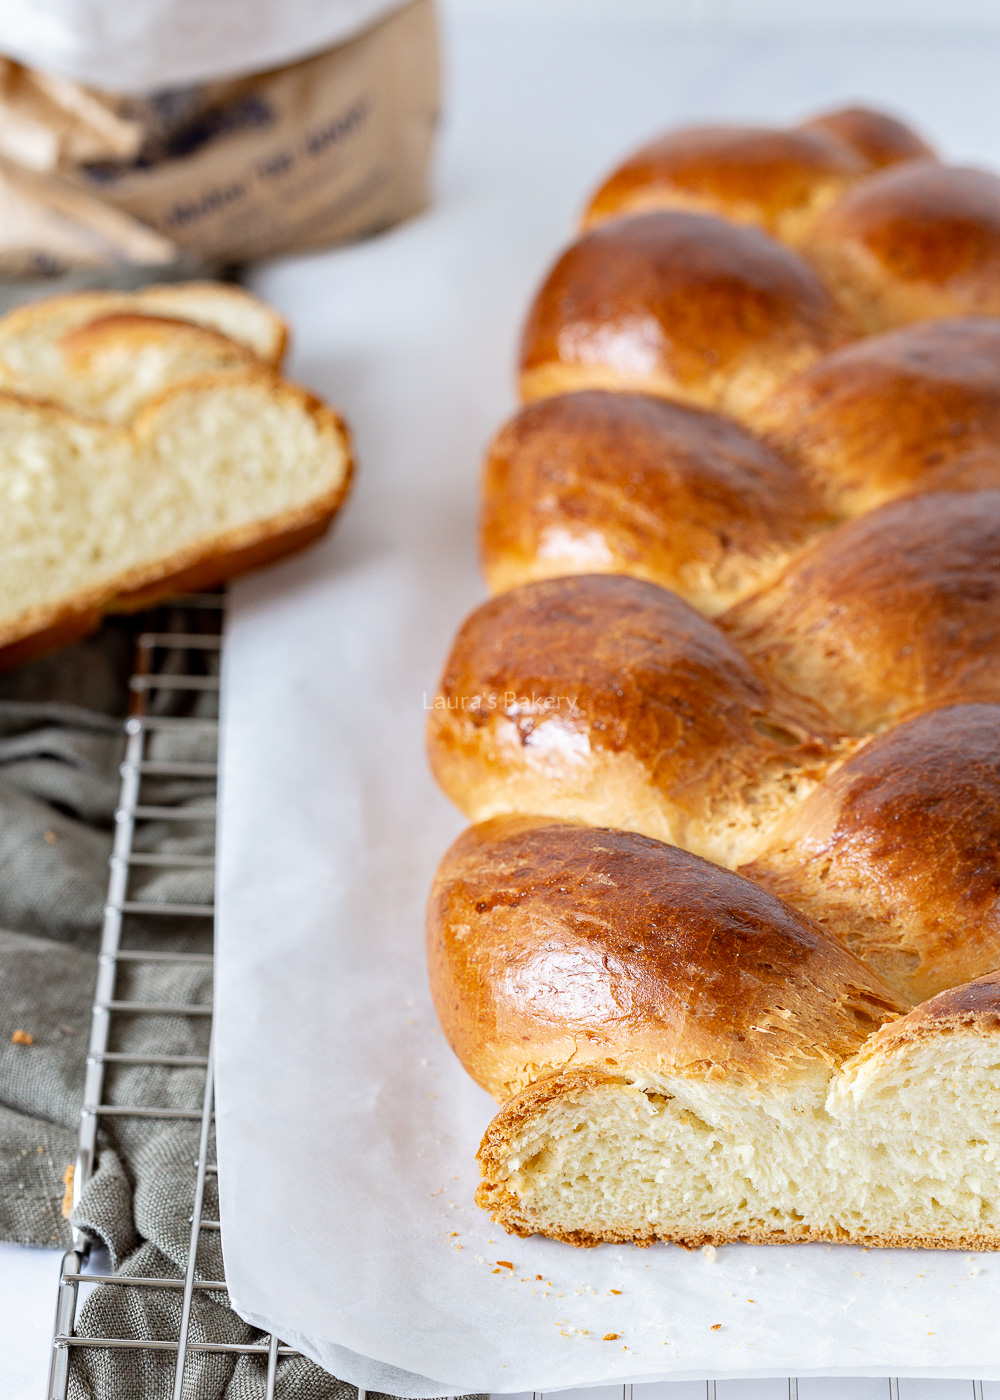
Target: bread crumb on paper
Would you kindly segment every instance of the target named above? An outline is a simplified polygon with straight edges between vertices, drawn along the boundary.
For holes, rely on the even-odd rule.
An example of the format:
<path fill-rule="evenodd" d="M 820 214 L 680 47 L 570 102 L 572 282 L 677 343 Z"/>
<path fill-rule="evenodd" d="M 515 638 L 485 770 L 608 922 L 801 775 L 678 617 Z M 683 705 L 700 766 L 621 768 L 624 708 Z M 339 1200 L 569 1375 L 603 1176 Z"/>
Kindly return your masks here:
<path fill-rule="evenodd" d="M 701 1252 L 703 1258 L 708 1262 L 714 1262 L 717 1256 L 717 1248 L 710 1244 L 702 1247 Z"/>
<path fill-rule="evenodd" d="M 615 1333 L 607 1333 L 603 1338 L 604 1341 L 613 1341 L 619 1339 L 619 1334 Z"/>
<path fill-rule="evenodd" d="M 712 1325 L 710 1330 L 716 1331 L 721 1329 L 722 1325 L 720 1322 L 716 1324 Z"/>
<path fill-rule="evenodd" d="M 24 1029 L 18 1028 L 13 1031 L 11 1035 L 11 1042 L 15 1044 L 29 1046 L 33 1044 L 34 1037 L 31 1033 Z"/>

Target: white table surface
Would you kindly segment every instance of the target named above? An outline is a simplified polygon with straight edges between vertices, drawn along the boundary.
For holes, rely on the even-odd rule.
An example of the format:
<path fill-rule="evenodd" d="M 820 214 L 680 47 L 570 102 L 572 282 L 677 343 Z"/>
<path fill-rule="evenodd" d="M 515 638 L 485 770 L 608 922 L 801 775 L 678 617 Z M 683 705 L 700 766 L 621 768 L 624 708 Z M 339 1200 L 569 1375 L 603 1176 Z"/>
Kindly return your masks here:
<path fill-rule="evenodd" d="M 678 39 L 690 59 L 688 105 L 700 106 L 706 116 L 743 116 L 784 120 L 841 98 L 874 96 L 916 114 L 950 158 L 1000 162 L 1000 111 L 995 102 L 995 76 L 1000 47 L 996 38 L 880 35 L 864 39 L 827 32 L 821 37 L 781 41 L 762 35 Z M 474 105 L 490 101 L 499 121 L 505 99 L 517 107 L 525 90 L 539 93 L 538 65 L 555 62 L 578 83 L 592 83 L 595 103 L 609 111 L 607 142 L 579 152 L 567 190 L 564 226 L 550 229 L 552 252 L 567 234 L 574 209 L 601 169 L 623 149 L 621 110 L 627 111 L 628 140 L 639 140 L 670 117 L 671 95 L 661 90 L 668 67 L 677 83 L 676 45 L 650 16 L 626 26 L 598 17 L 590 5 L 588 22 L 576 28 L 564 20 L 559 34 L 528 26 L 522 6 L 508 22 L 497 16 L 451 17 L 451 123 L 461 122 Z M 42 1400 L 60 1254 L 0 1244 L 0 1400 Z M 271 265 L 260 278 L 260 286 L 276 300 L 296 332 L 291 373 L 338 401 L 351 417 L 351 367 L 326 363 L 322 319 L 314 302 L 316 284 L 323 285 L 323 265 L 342 255 L 333 252 Z M 780 47 L 782 65 L 793 65 L 797 82 L 782 84 L 783 103 L 796 88 L 798 96 L 789 110 L 761 110 L 759 82 L 741 87 L 740 64 L 753 68 L 773 62 Z M 800 1383 L 801 1400 L 884 1400 L 887 1381 L 813 1380 Z M 969 1381 L 904 1380 L 900 1400 L 972 1400 Z M 780 1381 L 719 1382 L 718 1400 L 783 1400 L 787 1392 Z M 703 1400 L 704 1388 L 687 1382 L 635 1388 L 637 1400 Z M 450 166 L 447 130 L 441 176 L 442 198 L 464 198 L 467 173 Z M 616 1400 L 621 1387 L 585 1392 L 589 1400 Z M 984 1386 L 984 1400 L 1000 1400 L 1000 1382 Z M 843 90 L 844 54 L 849 54 L 852 91 Z M 557 111 L 529 114 L 530 119 L 559 121 Z M 675 62 L 660 65 L 656 57 L 673 46 Z"/>

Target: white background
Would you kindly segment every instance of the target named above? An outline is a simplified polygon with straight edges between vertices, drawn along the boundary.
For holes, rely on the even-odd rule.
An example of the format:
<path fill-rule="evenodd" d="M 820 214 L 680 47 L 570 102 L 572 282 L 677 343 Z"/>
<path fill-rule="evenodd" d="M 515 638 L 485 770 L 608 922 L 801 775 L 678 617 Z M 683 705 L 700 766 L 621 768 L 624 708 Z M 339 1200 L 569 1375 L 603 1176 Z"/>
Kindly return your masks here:
<path fill-rule="evenodd" d="M 1000 162 L 1000 113 L 995 98 L 1000 45 L 984 31 L 1000 31 L 1000 8 L 992 4 L 845 0 L 837 5 L 694 0 L 690 5 L 621 0 L 455 0 L 449 37 L 451 99 L 441 164 L 439 208 L 424 219 L 363 247 L 279 263 L 260 273 L 258 287 L 277 301 L 296 329 L 292 372 L 343 407 L 357 430 L 362 470 L 358 492 L 333 540 L 307 559 L 273 572 L 274 588 L 288 596 L 349 556 L 414 485 L 391 471 L 419 472 L 443 419 L 449 422 L 451 484 L 439 497 L 433 548 L 455 552 L 468 583 L 467 594 L 441 598 L 437 642 L 425 661 L 431 681 L 454 623 L 476 599 L 473 529 L 476 466 L 483 442 L 510 404 L 510 376 L 516 330 L 530 287 L 566 234 L 585 190 L 624 149 L 681 113 L 786 120 L 840 98 L 878 97 L 909 113 L 951 158 Z M 37 1400 L 43 1393 L 58 1263 L 57 1255 L 0 1246 L 0 1394 L 7 1400 Z M 434 363 L 441 382 L 423 406 L 413 391 L 422 316 L 432 342 L 435 306 L 447 301 L 454 269 L 463 264 L 469 295 L 462 332 L 468 353 Z M 395 345 L 392 311 L 365 312 L 401 247 L 420 272 L 397 310 Z M 862 1400 L 885 1393 L 885 1385 L 838 1381 L 803 1388 L 804 1400 Z M 924 1381 L 903 1390 L 904 1400 L 966 1396 L 970 1386 Z M 779 1390 L 757 1389 L 720 1384 L 720 1400 L 767 1400 Z M 487 259 L 474 239 L 485 212 L 502 236 Z M 436 807 L 410 815 L 413 822 L 459 823 Z M 680 1385 L 666 1393 L 683 1400 L 697 1392 Z M 479 279 L 467 275 L 479 259 Z M 255 583 L 246 597 L 263 596 Z"/>

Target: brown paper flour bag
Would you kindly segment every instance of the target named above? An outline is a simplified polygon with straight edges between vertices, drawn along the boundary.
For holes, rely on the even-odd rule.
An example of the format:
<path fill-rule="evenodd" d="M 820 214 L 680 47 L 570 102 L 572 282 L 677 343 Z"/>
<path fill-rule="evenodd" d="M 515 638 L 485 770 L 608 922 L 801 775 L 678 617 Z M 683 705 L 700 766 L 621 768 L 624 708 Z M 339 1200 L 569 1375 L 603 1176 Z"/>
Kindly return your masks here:
<path fill-rule="evenodd" d="M 50 171 L 92 161 L 131 159 L 138 155 L 144 135 L 141 124 L 116 112 L 106 98 L 68 80 L 36 71 L 0 56 L 0 154 L 34 171 Z"/>
<path fill-rule="evenodd" d="M 0 155 L 0 275 L 18 278 L 48 278 L 71 270 L 94 269 L 123 262 L 163 268 L 179 258 L 176 245 L 133 218 L 56 178 L 40 175 Z"/>
<path fill-rule="evenodd" d="M 439 57 L 433 0 L 414 0 L 345 43 L 288 66 L 265 73 L 138 97 L 111 95 L 61 79 L 46 78 L 7 61 L 0 73 L 0 175 L 19 166 L 32 176 L 19 192 L 18 228 L 24 229 L 24 198 L 30 187 L 39 192 L 38 247 L 25 249 L 23 233 L 11 244 L 3 236 L 4 212 L 15 203 L 0 177 L 0 276 L 74 269 L 92 264 L 86 240 L 52 236 L 52 205 L 62 210 L 75 193 L 83 210 L 106 209 L 107 261 L 161 263 L 176 255 L 218 266 L 350 240 L 380 230 L 420 210 L 427 202 L 429 161 L 438 107 Z"/>

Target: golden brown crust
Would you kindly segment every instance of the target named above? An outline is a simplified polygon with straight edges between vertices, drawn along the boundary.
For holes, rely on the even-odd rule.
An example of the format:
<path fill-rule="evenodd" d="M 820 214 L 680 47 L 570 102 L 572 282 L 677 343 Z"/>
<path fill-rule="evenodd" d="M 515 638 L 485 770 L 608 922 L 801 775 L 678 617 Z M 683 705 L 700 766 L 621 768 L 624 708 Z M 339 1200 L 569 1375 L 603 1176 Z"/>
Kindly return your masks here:
<path fill-rule="evenodd" d="M 784 386 L 753 415 L 754 426 L 797 462 L 833 512 L 856 515 L 896 497 L 929 490 L 970 490 L 1000 488 L 1000 318 L 978 317 L 920 323 L 865 339 L 820 360 Z"/>
<path fill-rule="evenodd" d="M 210 554 L 192 558 L 191 563 L 179 563 L 179 557 L 163 565 L 171 571 L 163 577 L 138 587 L 120 589 L 109 602 L 106 612 L 126 613 L 141 610 L 177 593 L 210 590 L 243 574 L 268 565 L 304 548 L 322 536 L 332 524 L 346 493 L 349 481 L 323 501 L 312 503 L 307 510 L 287 514 L 282 523 L 275 521 L 268 522 L 268 532 L 246 543 L 237 543 L 235 538 L 219 546 Z"/>
<path fill-rule="evenodd" d="M 52 611 L 36 623 L 37 629 L 15 641 L 0 646 L 0 672 L 4 672 L 85 638 L 100 625 L 104 612 L 98 607 L 81 605 Z"/>
<path fill-rule="evenodd" d="M 496 592 L 533 580 L 575 573 L 625 573 L 670 588 L 711 616 L 775 574 L 783 561 L 828 522 L 818 500 L 793 466 L 730 419 L 642 394 L 583 391 L 546 399 L 526 407 L 501 430 L 487 454 L 482 484 L 481 557 L 491 591 Z"/>
<path fill-rule="evenodd" d="M 979 169 L 944 165 L 930 159 L 897 164 L 864 179 L 815 221 L 803 238 L 802 248 L 850 314 L 870 332 L 935 317 L 1000 314 L 1000 177 Z"/>
<path fill-rule="evenodd" d="M 719 1196 L 674 1210 L 671 1144 L 646 1195 L 646 1155 L 620 1181 L 608 1134 L 628 1136 L 677 1075 L 728 1118 L 725 1095 L 809 1092 L 781 1101 L 790 1121 L 857 1108 L 863 1131 L 888 1132 L 913 1108 L 909 1075 L 950 1043 L 956 1065 L 986 1066 L 1000 1028 L 1000 972 L 957 987 L 1000 962 L 1000 181 L 986 172 L 942 166 L 917 134 L 882 113 L 846 107 L 784 132 L 714 127 L 672 132 L 627 159 L 591 200 L 583 236 L 556 264 L 533 304 L 521 347 L 522 411 L 495 440 L 484 470 L 483 564 L 496 597 L 467 620 L 454 645 L 428 725 L 432 766 L 442 787 L 476 820 L 441 863 L 427 917 L 432 990 L 445 1033 L 472 1076 L 504 1103 L 483 1138 L 478 1203 L 512 1234 L 546 1233 L 571 1244 L 823 1240 L 899 1247 L 997 1249 L 1000 1235 L 967 1211 L 875 1210 L 865 1226 L 827 1221 L 821 1178 L 812 1225 L 778 1199 L 721 1217 Z M 917 1160 L 944 1100 L 914 1087 Z M 711 614 L 734 598 L 717 631 L 656 585 L 666 585 Z M 762 443 L 681 402 L 730 414 L 767 435 Z M 752 889 L 698 855 L 734 864 L 749 850 Z M 969 1107 L 950 1079 L 947 1113 L 964 1129 Z M 768 234 L 801 247 L 823 282 L 801 278 L 802 260 Z M 850 346 L 857 333 L 909 327 Z M 901 1017 L 907 1003 L 953 987 Z"/>
<path fill-rule="evenodd" d="M 936 158 L 936 153 L 912 128 L 890 114 L 859 106 L 851 106 L 820 114 L 802 123 L 798 129 L 802 131 L 827 133 L 849 143 L 872 168 L 881 168 L 907 160 L 925 158 Z"/>
<path fill-rule="evenodd" d="M 434 883 L 426 920 L 432 995 L 447 1039 L 469 1073 L 498 1099 L 566 1066 L 687 1075 L 760 1084 L 795 1080 L 818 1066 L 837 1066 L 859 1049 L 869 1034 L 905 1005 L 883 980 L 811 921 L 755 884 L 689 853 L 631 832 L 553 822 L 543 818 L 501 817 L 467 830 L 446 854 Z"/>
<path fill-rule="evenodd" d="M 431 766 L 442 789 L 475 821 L 504 812 L 545 813 L 640 831 L 730 864 L 758 846 L 766 830 L 803 785 L 823 773 L 836 750 L 838 731 L 822 715 L 770 683 L 716 627 L 667 590 L 624 576 L 584 575 L 530 583 L 488 601 L 470 616 L 456 638 L 429 715 L 428 743 Z"/>
<path fill-rule="evenodd" d="M 97 290 L 71 293 L 17 306 L 0 318 L 0 353 L 7 342 L 48 322 L 78 325 L 92 319 L 102 319 L 118 312 L 152 317 L 215 330 L 234 342 L 244 346 L 274 369 L 279 368 L 288 344 L 288 327 L 275 310 L 244 289 L 218 282 L 198 281 L 194 282 L 151 285 L 133 293 Z M 218 330 L 219 308 L 231 308 L 225 318 L 234 334 Z"/>
<path fill-rule="evenodd" d="M 669 209 L 606 223 L 580 238 L 558 260 L 535 299 L 522 337 L 521 390 L 525 401 L 584 388 L 630 389 L 741 415 L 774 391 L 778 384 L 851 337 L 852 330 L 807 262 L 760 230 L 701 214 Z"/>
<path fill-rule="evenodd" d="M 874 739 L 827 778 L 784 819 L 761 854 L 740 872 L 794 905 L 838 937 L 914 1003 L 966 982 L 1000 965 L 1000 705 L 969 704 L 938 709 L 908 721 Z"/>
<path fill-rule="evenodd" d="M 904 1045 L 935 1039 L 939 1036 L 961 1030 L 992 1038 L 1000 1031 L 1000 970 L 995 969 L 968 983 L 945 990 L 914 1008 L 891 1027 L 885 1026 L 865 1044 L 858 1063 L 883 1056 Z"/>
<path fill-rule="evenodd" d="M 813 218 L 870 168 L 868 161 L 837 135 L 821 129 L 788 129 L 727 125 L 711 125 L 672 130 L 633 153 L 613 172 L 593 196 L 582 220 L 585 229 L 609 219 L 661 208 L 681 208 L 714 214 L 742 223 L 761 225 L 776 236 L 794 241 Z"/>
<path fill-rule="evenodd" d="M 995 969 L 969 983 L 944 990 L 910 1010 L 907 1015 L 881 1027 L 868 1038 L 857 1055 L 844 1067 L 837 1097 L 861 1094 L 884 1073 L 891 1075 L 905 1065 L 912 1051 L 922 1052 L 931 1046 L 937 1056 L 953 1037 L 958 1037 L 967 1048 L 973 1048 L 978 1041 L 985 1041 L 993 1059 L 1000 1026 L 1000 970 Z"/>
<path fill-rule="evenodd" d="M 774 582 L 736 605 L 718 623 L 765 673 L 772 674 L 797 694 L 814 698 L 849 732 L 866 735 L 899 720 L 908 712 L 959 701 L 1000 701 L 1000 491 L 925 494 L 889 503 L 828 533 L 803 551 Z"/>
<path fill-rule="evenodd" d="M 547 1236 L 578 1247 L 591 1247 L 604 1243 L 630 1243 L 644 1248 L 656 1242 L 675 1243 L 687 1249 L 736 1243 L 775 1244 L 814 1242 L 847 1243 L 875 1248 L 890 1247 L 992 1251 L 1000 1247 L 1000 1231 L 973 1228 L 938 1234 L 814 1227 L 804 1222 L 781 1230 L 763 1228 L 738 1232 L 648 1227 L 642 1230 L 565 1231 L 551 1224 L 544 1230 Z M 507 1183 L 508 1162 L 524 1123 L 562 1096 L 625 1083 L 609 1074 L 593 1070 L 566 1071 L 535 1083 L 507 1101 L 488 1126 L 478 1153 L 482 1180 L 476 1192 L 476 1201 L 506 1232 L 525 1238 L 539 1230 Z M 871 1040 L 890 1037 L 917 1013 L 911 1012 L 907 1017 L 884 1026 Z"/>

